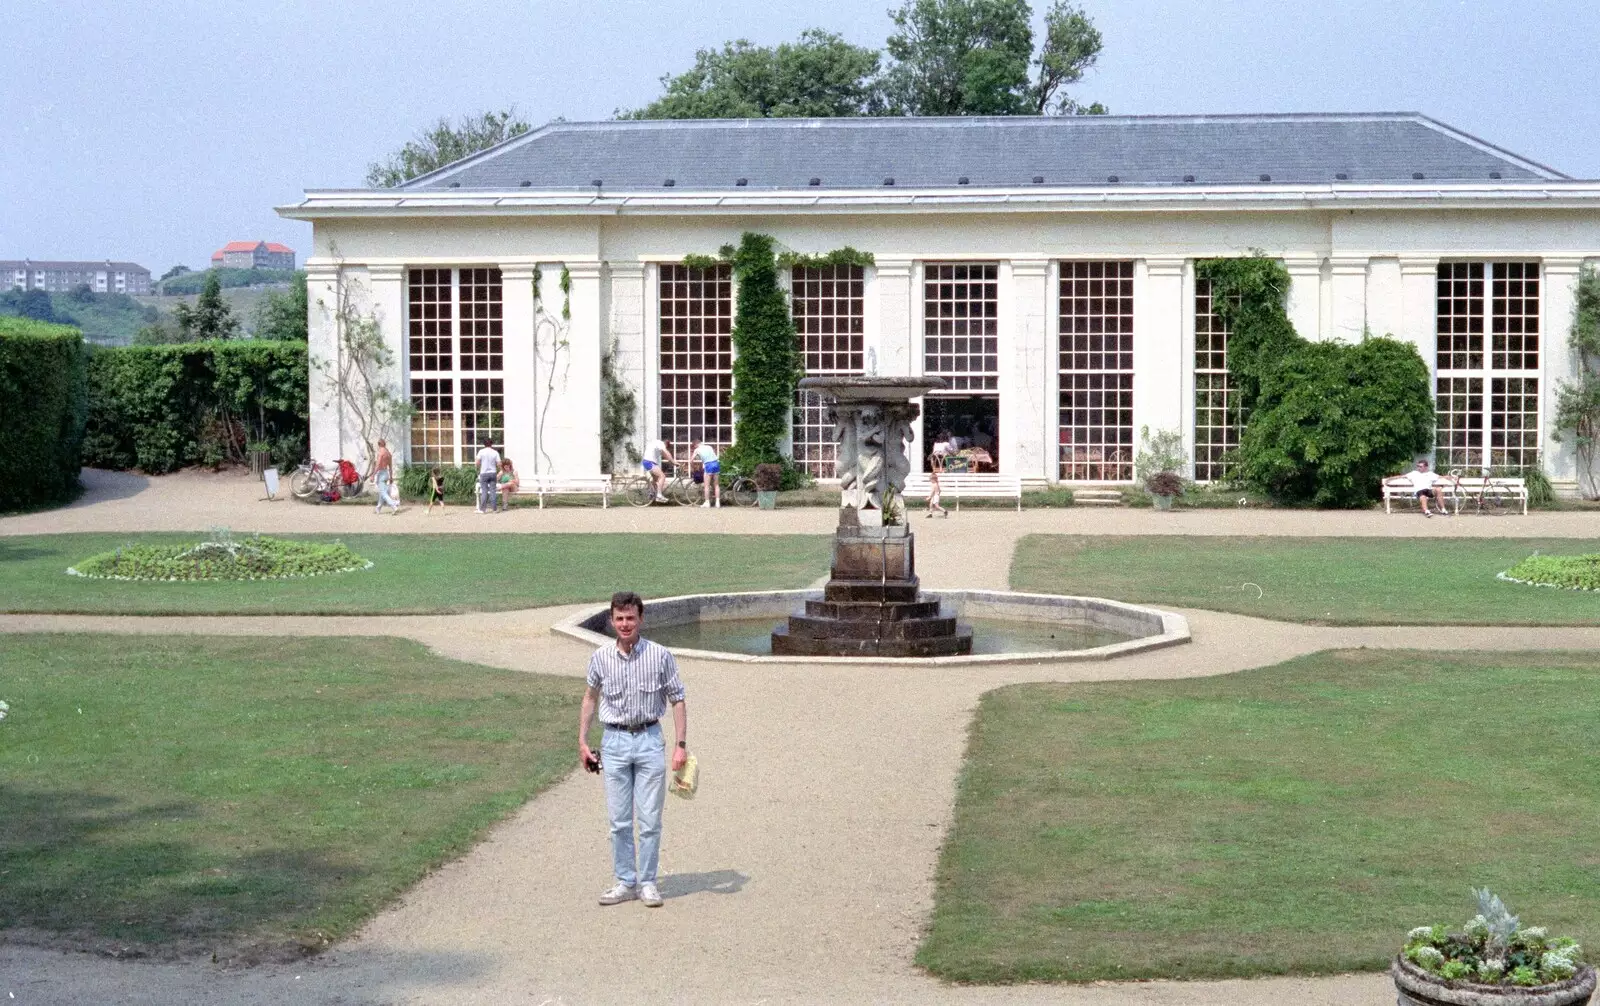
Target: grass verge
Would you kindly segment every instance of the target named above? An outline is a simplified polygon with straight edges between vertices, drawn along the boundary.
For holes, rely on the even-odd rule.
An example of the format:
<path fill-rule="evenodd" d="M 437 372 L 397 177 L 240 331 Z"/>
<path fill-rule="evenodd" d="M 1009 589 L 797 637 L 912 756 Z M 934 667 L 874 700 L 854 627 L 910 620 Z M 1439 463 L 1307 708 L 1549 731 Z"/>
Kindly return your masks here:
<path fill-rule="evenodd" d="M 462 853 L 492 825 L 571 769 L 571 728 L 582 686 L 578 679 L 501 671 L 440 658 L 414 643 L 390 639 L 269 639 L 264 638 L 8 635 L 0 652 L 0 688 L 12 709 L 0 732 L 0 930 L 19 930 L 61 945 L 140 952 L 278 957 L 316 949 L 345 935 L 432 868 Z"/>
<path fill-rule="evenodd" d="M 1568 539 L 1466 539 L 1147 536 L 1137 537 L 1033 535 L 1020 540 L 1013 558 L 1010 581 L 1016 590 L 1111 597 L 1127 601 L 1226 611 L 1280 620 L 1333 625 L 1429 624 L 1600 625 L 1600 594 L 1549 590 L 1496 580 L 1496 576 L 1535 552 L 1572 555 L 1595 550 L 1591 541 Z"/>
<path fill-rule="evenodd" d="M 370 570 L 301 579 L 258 582 L 143 583 L 85 579 L 64 574 L 68 565 L 132 542 L 154 545 L 192 543 L 205 534 L 145 534 L 78 534 L 0 537 L 0 609 L 12 613 L 169 614 L 428 614 L 506 610 L 604 599 L 617 589 L 634 589 L 646 597 L 696 592 L 802 588 L 828 567 L 829 539 L 822 536 L 753 536 L 598 534 L 396 535 L 297 536 L 295 541 L 341 542 L 375 566 Z"/>
<path fill-rule="evenodd" d="M 1600 706 L 1600 660 L 1590 654 L 1459 654 L 1341 650 L 1229 676 L 1178 682 L 1012 686 L 984 696 L 972 729 L 952 827 L 941 854 L 932 927 L 916 959 L 938 976 L 965 983 L 1310 974 L 1382 969 L 1413 926 L 1470 916 L 1469 886 L 1489 886 L 1528 921 L 1589 944 L 1600 938 L 1600 859 L 1592 840 L 1600 826 L 1600 754 L 1591 741 Z"/>

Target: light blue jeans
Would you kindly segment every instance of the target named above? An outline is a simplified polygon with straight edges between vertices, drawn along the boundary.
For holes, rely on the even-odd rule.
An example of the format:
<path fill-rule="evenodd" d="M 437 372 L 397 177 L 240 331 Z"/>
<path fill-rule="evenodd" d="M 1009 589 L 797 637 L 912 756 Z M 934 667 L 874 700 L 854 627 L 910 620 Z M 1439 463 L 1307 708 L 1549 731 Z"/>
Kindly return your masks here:
<path fill-rule="evenodd" d="M 621 730 L 605 730 L 601 750 L 611 832 L 615 876 L 618 882 L 630 886 L 656 882 L 657 877 L 666 774 L 666 754 L 660 723 L 636 734 Z M 634 834 L 635 818 L 638 826 L 637 866 Z"/>
<path fill-rule="evenodd" d="M 377 502 L 374 513 L 380 513 L 386 503 L 396 510 L 399 510 L 398 491 L 391 482 L 387 471 L 380 470 L 376 475 Z"/>

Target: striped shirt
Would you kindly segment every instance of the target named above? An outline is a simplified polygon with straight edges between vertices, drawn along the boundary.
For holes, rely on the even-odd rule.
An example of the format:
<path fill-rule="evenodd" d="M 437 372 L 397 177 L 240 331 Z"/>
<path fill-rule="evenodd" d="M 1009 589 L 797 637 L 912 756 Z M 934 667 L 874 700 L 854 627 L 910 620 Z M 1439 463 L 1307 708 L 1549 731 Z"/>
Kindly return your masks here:
<path fill-rule="evenodd" d="M 599 719 L 604 724 L 614 726 L 634 726 L 661 718 L 668 702 L 682 702 L 685 695 L 673 655 L 665 648 L 641 637 L 628 655 L 624 655 L 613 642 L 600 648 L 592 655 L 588 666 L 587 685 L 599 691 Z"/>

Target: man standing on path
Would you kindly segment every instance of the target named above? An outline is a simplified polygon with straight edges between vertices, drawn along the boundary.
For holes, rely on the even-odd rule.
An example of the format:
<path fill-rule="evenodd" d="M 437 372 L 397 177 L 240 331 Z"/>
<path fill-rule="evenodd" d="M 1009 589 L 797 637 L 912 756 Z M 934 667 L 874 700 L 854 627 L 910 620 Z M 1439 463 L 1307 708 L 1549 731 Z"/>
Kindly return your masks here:
<path fill-rule="evenodd" d="M 500 453 L 494 449 L 491 438 L 486 435 L 481 440 L 481 447 L 475 458 L 478 475 L 477 498 L 477 513 L 481 514 L 486 512 L 486 507 L 494 507 L 498 490 L 497 479 L 501 464 Z"/>
<path fill-rule="evenodd" d="M 597 650 L 590 659 L 580 715 L 579 748 L 581 764 L 590 771 L 603 771 L 609 816 L 616 884 L 598 898 L 601 905 L 613 905 L 637 898 L 650 908 L 663 904 L 656 884 L 667 767 L 664 741 L 659 721 L 667 703 L 671 704 L 676 740 L 670 770 L 679 772 L 687 762 L 685 693 L 672 654 L 665 648 L 640 637 L 645 606 L 638 594 L 625 590 L 612 596 L 610 614 L 616 641 Z M 597 711 L 604 731 L 598 759 L 586 742 Z M 635 819 L 638 826 L 637 861 L 634 836 Z"/>
<path fill-rule="evenodd" d="M 393 456 L 384 439 L 380 438 L 377 442 L 377 453 L 375 471 L 375 478 L 377 490 L 377 502 L 374 514 L 380 514 L 386 501 L 392 508 L 392 512 L 397 514 L 400 508 L 398 491 L 395 482 Z"/>

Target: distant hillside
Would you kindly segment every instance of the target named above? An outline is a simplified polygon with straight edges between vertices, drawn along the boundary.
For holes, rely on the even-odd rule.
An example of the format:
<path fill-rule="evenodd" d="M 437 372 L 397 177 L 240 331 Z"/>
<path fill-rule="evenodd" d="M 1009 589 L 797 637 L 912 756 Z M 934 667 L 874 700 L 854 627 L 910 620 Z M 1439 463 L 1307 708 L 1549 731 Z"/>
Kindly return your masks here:
<path fill-rule="evenodd" d="M 158 283 L 159 293 L 166 296 L 183 295 L 196 295 L 200 292 L 209 273 L 215 272 L 218 276 L 221 286 L 225 289 L 263 286 L 289 283 L 295 274 L 293 270 L 241 269 L 231 268 L 217 268 L 210 270 L 184 273 Z"/>
<path fill-rule="evenodd" d="M 74 326 L 80 329 L 88 340 L 101 343 L 122 344 L 129 342 L 141 327 L 157 322 L 161 313 L 158 308 L 141 302 L 128 295 L 112 293 L 93 293 L 85 289 L 74 293 L 50 294 L 39 291 L 12 290 L 0 292 L 0 314 L 25 316 Z"/>

